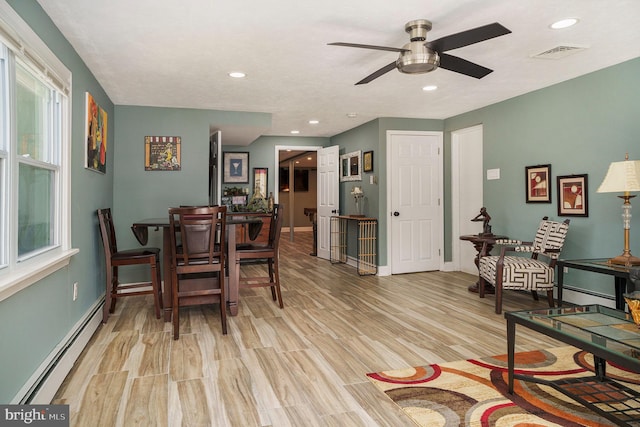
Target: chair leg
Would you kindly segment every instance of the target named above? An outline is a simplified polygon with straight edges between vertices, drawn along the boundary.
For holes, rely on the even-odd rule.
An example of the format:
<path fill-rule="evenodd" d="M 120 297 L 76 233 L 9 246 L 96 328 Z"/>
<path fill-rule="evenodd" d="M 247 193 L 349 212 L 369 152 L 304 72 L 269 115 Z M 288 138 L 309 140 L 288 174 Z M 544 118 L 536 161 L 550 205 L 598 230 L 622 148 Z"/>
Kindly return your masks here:
<path fill-rule="evenodd" d="M 277 295 L 277 299 L 279 304 L 279 306 L 282 310 L 284 308 L 283 303 L 281 292 L 278 261 L 274 261 L 273 265 L 274 275 L 274 282 L 275 284 L 273 288 L 272 286 L 272 292 L 273 292 L 275 286 L 275 291 Z"/>
<path fill-rule="evenodd" d="M 178 282 L 177 277 L 174 273 L 172 283 L 172 313 L 173 333 L 173 337 L 176 341 L 179 337 L 179 313 Z"/>
<path fill-rule="evenodd" d="M 150 267 L 151 267 L 151 279 L 154 297 L 154 302 L 156 318 L 160 320 L 161 314 L 162 305 L 161 294 L 161 285 L 160 272 L 158 266 L 158 260 L 154 257 L 152 260 Z"/>
<path fill-rule="evenodd" d="M 107 323 L 110 311 L 111 311 L 112 299 L 114 299 L 112 294 L 113 290 L 113 283 L 112 268 L 108 267 L 106 271 L 106 284 L 105 303 L 103 309 L 103 318 L 102 322 Z"/>
<path fill-rule="evenodd" d="M 478 291 L 480 299 L 485 297 L 484 293 L 485 289 L 485 280 L 480 274 L 478 282 Z"/>
<path fill-rule="evenodd" d="M 500 281 L 501 282 L 496 281 L 495 288 L 495 313 L 497 314 L 501 314 L 502 308 L 502 299 L 503 293 L 502 282 Z"/>
<path fill-rule="evenodd" d="M 112 296 L 109 311 L 112 315 L 115 311 L 115 309 L 119 284 L 118 267 L 114 265 L 113 270 L 112 283 L 111 290 Z"/>
<path fill-rule="evenodd" d="M 222 329 L 223 335 L 227 335 L 227 327 L 226 304 L 225 286 L 224 279 L 224 268 L 219 274 L 219 281 L 221 290 L 220 293 L 220 305 L 221 319 Z"/>
<path fill-rule="evenodd" d="M 273 259 L 269 259 L 268 262 L 269 280 L 272 284 L 270 288 L 271 288 L 272 298 L 275 302 L 277 298 L 276 294 L 274 274 L 274 266 L 273 268 L 274 263 Z"/>
<path fill-rule="evenodd" d="M 555 304 L 554 305 L 553 291 L 552 289 L 547 291 L 547 297 L 549 305 L 550 308 L 554 308 Z"/>
<path fill-rule="evenodd" d="M 533 290 L 531 292 L 532 296 L 535 301 L 539 301 L 539 297 L 537 291 Z"/>

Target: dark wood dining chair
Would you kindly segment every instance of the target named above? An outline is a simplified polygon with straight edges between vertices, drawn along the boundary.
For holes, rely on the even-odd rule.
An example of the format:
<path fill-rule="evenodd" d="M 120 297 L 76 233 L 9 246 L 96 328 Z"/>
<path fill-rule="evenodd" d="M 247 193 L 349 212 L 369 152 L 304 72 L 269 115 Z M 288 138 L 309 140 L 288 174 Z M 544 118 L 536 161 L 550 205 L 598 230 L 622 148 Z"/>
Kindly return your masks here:
<path fill-rule="evenodd" d="M 103 311 L 103 323 L 107 322 L 109 314 L 114 312 L 117 298 L 129 296 L 153 294 L 156 318 L 160 318 L 162 307 L 160 265 L 160 249 L 155 247 L 146 247 L 124 250 L 119 250 L 117 246 L 116 235 L 112 214 L 110 208 L 97 210 L 102 241 L 105 255 L 106 269 L 106 290 L 105 303 Z M 149 282 L 129 284 L 119 284 L 118 267 L 129 265 L 149 265 L 151 274 Z M 149 288 L 150 285 L 151 289 L 138 290 L 136 291 L 131 289 Z"/>
<path fill-rule="evenodd" d="M 170 231 L 173 335 L 175 340 L 179 338 L 179 308 L 185 306 L 219 303 L 220 307 L 222 328 L 223 334 L 227 333 L 225 286 L 225 251 L 226 207 L 194 207 L 190 208 L 169 208 Z"/>
<path fill-rule="evenodd" d="M 237 245 L 235 262 L 238 264 L 236 270 L 236 282 L 240 288 L 270 287 L 273 300 L 278 302 L 280 308 L 283 308 L 283 302 L 281 292 L 279 269 L 279 243 L 283 219 L 282 210 L 280 206 L 276 204 L 273 209 L 270 223 L 269 236 L 266 244 L 254 243 L 245 243 Z M 267 264 L 268 275 L 253 277 L 240 277 L 240 268 L 242 264 Z"/>

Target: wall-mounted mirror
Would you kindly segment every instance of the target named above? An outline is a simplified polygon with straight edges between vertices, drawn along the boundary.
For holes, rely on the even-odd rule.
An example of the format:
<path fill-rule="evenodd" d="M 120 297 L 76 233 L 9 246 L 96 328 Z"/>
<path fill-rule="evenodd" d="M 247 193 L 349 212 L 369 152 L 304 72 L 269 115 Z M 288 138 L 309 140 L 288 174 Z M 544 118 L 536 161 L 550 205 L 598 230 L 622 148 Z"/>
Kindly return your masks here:
<path fill-rule="evenodd" d="M 361 181 L 362 167 L 361 150 L 359 150 L 354 152 L 348 153 L 340 156 L 340 181 Z"/>

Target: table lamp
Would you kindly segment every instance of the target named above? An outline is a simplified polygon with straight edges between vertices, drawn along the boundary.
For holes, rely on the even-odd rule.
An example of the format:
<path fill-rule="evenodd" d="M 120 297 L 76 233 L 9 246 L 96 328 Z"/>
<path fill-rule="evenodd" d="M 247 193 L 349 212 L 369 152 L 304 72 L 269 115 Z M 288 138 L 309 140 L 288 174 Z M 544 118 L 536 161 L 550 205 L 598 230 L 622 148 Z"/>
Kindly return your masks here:
<path fill-rule="evenodd" d="M 622 254 L 607 261 L 611 264 L 616 264 L 628 266 L 636 265 L 640 265 L 640 258 L 632 256 L 630 252 L 629 239 L 630 235 L 631 207 L 629 200 L 636 196 L 629 193 L 640 191 L 640 161 L 629 161 L 627 152 L 625 157 L 625 161 L 615 162 L 611 163 L 604 179 L 597 192 L 602 193 L 612 192 L 623 193 L 620 197 L 625 201 L 622 207 L 623 211 L 622 215 L 624 232 L 624 250 Z"/>

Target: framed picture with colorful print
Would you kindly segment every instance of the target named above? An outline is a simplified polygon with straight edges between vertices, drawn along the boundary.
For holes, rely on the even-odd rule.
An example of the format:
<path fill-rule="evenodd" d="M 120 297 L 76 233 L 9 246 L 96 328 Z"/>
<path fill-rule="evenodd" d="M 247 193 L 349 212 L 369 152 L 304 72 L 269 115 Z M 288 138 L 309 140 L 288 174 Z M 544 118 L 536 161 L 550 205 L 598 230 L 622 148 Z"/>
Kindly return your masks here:
<path fill-rule="evenodd" d="M 86 91 L 85 134 L 85 168 L 101 173 L 106 173 L 107 150 L 107 144 L 108 116 L 106 111 L 100 107 L 90 93 Z"/>
<path fill-rule="evenodd" d="M 526 183 L 526 203 L 551 203 L 551 187 L 550 183 L 551 173 L 551 164 L 547 165 L 543 165 L 529 166 L 525 167 Z"/>
<path fill-rule="evenodd" d="M 588 199 L 587 174 L 576 175 L 558 176 L 557 179 L 558 216 L 575 216 L 588 217 Z"/>

